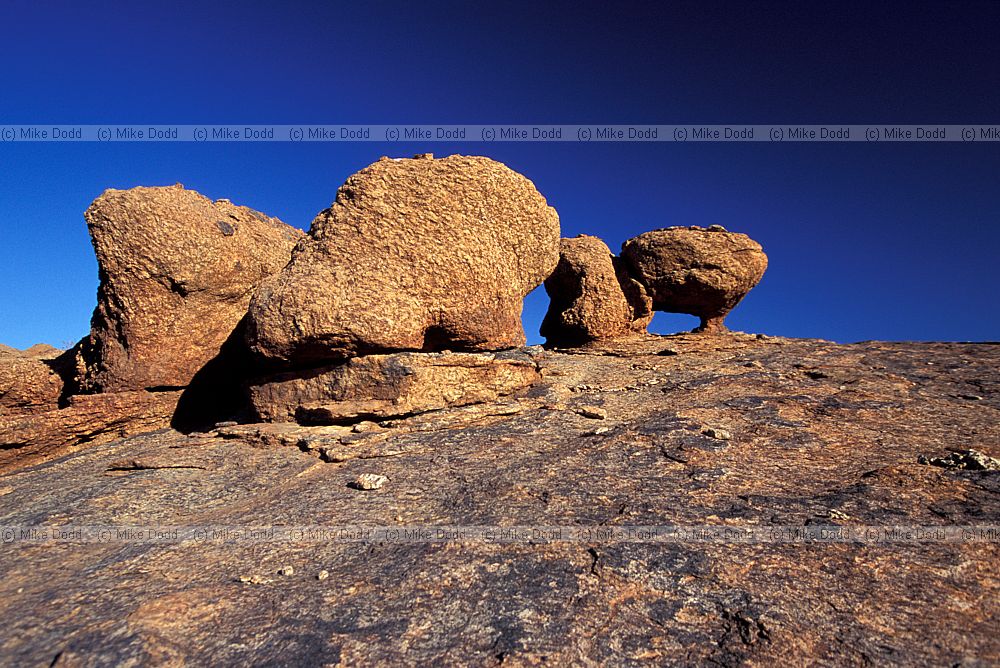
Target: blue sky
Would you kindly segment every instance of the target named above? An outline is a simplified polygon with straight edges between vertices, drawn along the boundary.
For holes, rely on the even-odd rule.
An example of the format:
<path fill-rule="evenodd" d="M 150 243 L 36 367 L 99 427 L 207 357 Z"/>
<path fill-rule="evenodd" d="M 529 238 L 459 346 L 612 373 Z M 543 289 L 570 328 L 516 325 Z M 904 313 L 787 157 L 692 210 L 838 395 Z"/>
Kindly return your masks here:
<path fill-rule="evenodd" d="M 1000 3 L 903 3 L 870 8 L 863 4 L 675 3 L 651 9 L 644 4 L 505 3 L 494 8 L 464 3 L 176 3 L 151 10 L 107 3 L 15 2 L 5 4 L 5 37 L 0 46 L 0 123 L 734 123 L 1000 123 Z M 305 228 L 349 174 L 384 155 L 403 156 L 424 152 L 490 155 L 530 177 L 560 214 L 564 235 L 597 234 L 614 249 L 639 232 L 674 224 L 722 225 L 760 240 L 771 260 L 766 278 L 729 317 L 731 328 L 836 340 L 999 340 L 1000 144 L 484 144 L 471 142 L 451 144 L 0 144 L 0 342 L 20 347 L 42 341 L 65 346 L 87 333 L 98 273 L 81 213 L 105 188 L 182 183 L 213 198 L 230 198 Z M 533 341 L 548 301 L 541 291 L 526 301 L 525 326 Z M 653 325 L 659 332 L 690 328 L 693 317 L 659 314 Z"/>

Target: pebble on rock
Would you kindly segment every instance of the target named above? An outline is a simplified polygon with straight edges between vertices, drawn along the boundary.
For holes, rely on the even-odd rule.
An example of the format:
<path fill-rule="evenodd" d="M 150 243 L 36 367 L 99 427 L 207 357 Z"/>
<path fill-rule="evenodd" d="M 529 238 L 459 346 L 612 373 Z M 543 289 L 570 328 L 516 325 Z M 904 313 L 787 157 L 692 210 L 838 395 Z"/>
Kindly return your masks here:
<path fill-rule="evenodd" d="M 712 427 L 706 427 L 701 431 L 705 435 L 720 440 L 731 440 L 732 436 L 730 432 L 724 429 Z"/>
<path fill-rule="evenodd" d="M 388 483 L 388 478 L 382 475 L 369 473 L 365 473 L 359 475 L 351 485 L 360 490 L 376 490 L 382 488 L 387 481 Z"/>
<path fill-rule="evenodd" d="M 583 417 L 594 419 L 600 419 L 602 420 L 607 418 L 608 414 L 606 410 L 602 408 L 593 406 L 583 406 L 578 408 L 576 412 Z"/>

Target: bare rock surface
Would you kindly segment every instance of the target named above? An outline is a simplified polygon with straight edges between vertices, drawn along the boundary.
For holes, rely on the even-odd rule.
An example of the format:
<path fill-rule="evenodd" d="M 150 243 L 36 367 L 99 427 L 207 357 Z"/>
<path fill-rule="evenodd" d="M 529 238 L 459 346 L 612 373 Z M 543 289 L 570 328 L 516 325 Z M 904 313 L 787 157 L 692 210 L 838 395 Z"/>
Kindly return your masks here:
<path fill-rule="evenodd" d="M 48 543 L 14 537 L 0 548 L 0 663 L 8 665 L 270 664 L 293 665 L 827 665 L 996 665 L 1000 660 L 1000 544 L 993 542 L 883 542 L 747 543 L 614 541 L 601 537 L 610 526 L 709 525 L 768 529 L 780 526 L 1000 525 L 1000 472 L 919 463 L 960 451 L 1000 458 L 1000 345 L 869 343 L 851 345 L 732 334 L 637 338 L 594 348 L 534 355 L 543 379 L 525 395 L 424 413 L 375 427 L 240 424 L 186 437 L 166 430 L 115 441 L 0 476 L 0 525 L 256 526 L 351 526 L 359 533 L 313 541 L 250 539 L 228 534 L 212 539 Z M 591 526 L 594 537 L 583 541 L 364 541 L 364 527 L 438 528 L 460 526 Z M 364 493 L 351 486 L 363 474 L 389 478 L 381 489 Z M 607 418 L 595 421 L 577 413 L 580 407 L 600 407 Z M 732 438 L 723 441 L 701 433 L 706 426 L 725 428 Z"/>
<path fill-rule="evenodd" d="M 429 154 L 412 159 L 382 159 L 351 176 L 339 190 L 334 204 L 315 218 L 308 237 L 298 244 L 291 262 L 280 274 L 263 283 L 250 306 L 247 339 L 253 351 L 267 359 L 296 366 L 324 364 L 360 355 L 408 350 L 498 350 L 524 344 L 525 339 L 520 319 L 523 298 L 547 277 L 558 261 L 559 225 L 558 216 L 528 179 L 500 163 L 483 157 L 452 156 L 434 160 Z"/>
<path fill-rule="evenodd" d="M 725 331 L 724 318 L 741 299 L 760 281 L 767 267 L 767 258 L 759 244 L 744 234 L 729 232 L 719 226 L 704 228 L 694 226 L 667 228 L 644 233 L 623 243 L 622 257 L 629 267 L 629 272 L 643 284 L 652 298 L 654 310 L 695 315 L 701 319 L 699 330 L 709 332 Z"/>
<path fill-rule="evenodd" d="M 56 369 L 56 358 L 63 352 L 48 346 L 33 346 L 24 352 L 5 346 L 0 349 L 0 416 L 18 413 L 30 413 L 42 409 L 56 407 L 63 390 L 63 381 Z"/>
<path fill-rule="evenodd" d="M 306 373 L 294 372 L 258 381 L 250 386 L 250 397 L 258 418 L 264 421 L 301 422 L 319 424 L 397 417 L 455 406 L 492 401 L 530 386 L 539 380 L 539 374 L 531 357 L 525 354 L 415 353 L 398 353 L 387 355 L 371 355 L 352 359 L 341 365 L 319 368 Z"/>
<path fill-rule="evenodd" d="M 550 298 L 550 306 L 541 327 L 541 333 L 551 345 L 575 345 L 590 341 L 616 338 L 645 332 L 653 314 L 651 301 L 640 284 L 627 273 L 621 262 L 601 239 L 591 236 L 582 235 L 561 241 L 559 262 L 555 270 L 543 283 Z"/>
<path fill-rule="evenodd" d="M 32 465 L 85 448 L 116 440 L 123 437 L 169 427 L 180 393 L 179 391 L 149 392 L 142 390 L 91 395 L 75 395 L 64 400 L 64 405 L 37 406 L 33 412 L 0 410 L 0 472 Z"/>
<path fill-rule="evenodd" d="M 128 190 L 108 190 L 93 202 L 85 214 L 99 265 L 98 305 L 93 315 L 91 335 L 80 343 L 79 386 L 85 393 L 185 386 L 204 364 L 214 357 L 246 312 L 252 291 L 262 279 L 280 270 L 289 260 L 292 247 L 302 233 L 279 220 L 224 200 L 213 201 L 179 185 L 168 187 L 139 187 Z"/>

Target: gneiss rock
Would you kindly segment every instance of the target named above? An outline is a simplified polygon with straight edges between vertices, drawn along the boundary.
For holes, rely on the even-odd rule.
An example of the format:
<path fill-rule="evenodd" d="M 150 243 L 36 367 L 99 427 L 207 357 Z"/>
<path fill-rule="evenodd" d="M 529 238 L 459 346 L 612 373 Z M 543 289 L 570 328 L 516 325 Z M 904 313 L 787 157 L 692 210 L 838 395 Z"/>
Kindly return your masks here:
<path fill-rule="evenodd" d="M 245 528 L 243 539 L 121 541 L 33 540 L 16 531 L 0 549 L 0 665 L 437 665 L 574 666 L 706 665 L 715 666 L 819 665 L 992 666 L 1000 664 L 997 526 L 1000 522 L 999 473 L 944 470 L 915 463 L 918 454 L 945 455 L 953 445 L 1000 458 L 1000 424 L 992 407 L 955 396 L 964 392 L 991 393 L 1000 379 L 1000 345 L 878 342 L 844 345 L 812 340 L 691 336 L 671 340 L 683 354 L 664 363 L 661 339 L 634 337 L 608 348 L 630 356 L 549 352 L 538 360 L 550 371 L 520 404 L 573 394 L 569 386 L 588 384 L 614 419 L 614 430 L 590 437 L 580 432 L 609 424 L 562 411 L 530 410 L 506 415 L 464 406 L 397 420 L 395 428 L 340 447 L 351 455 L 327 464 L 294 444 L 300 439 L 327 443 L 351 429 L 292 425 L 242 425 L 192 439 L 167 429 L 110 443 L 0 477 L 2 527 L 136 526 Z M 934 530 L 878 542 L 813 539 L 833 523 L 861 527 L 928 527 Z M 796 364 L 865 368 L 868 381 L 847 388 L 810 381 Z M 573 533 L 560 540 L 469 531 L 471 527 L 517 528 L 567 526 Z M 739 439 L 740 447 L 709 447 L 696 427 L 724 425 Z M 696 527 L 716 526 L 718 539 L 703 539 L 691 531 L 650 534 L 646 527 Z M 379 491 L 358 491 L 348 484 L 366 472 L 390 479 Z M 121 460 L 186 466 L 108 473 Z M 636 382 L 660 365 L 670 367 L 672 383 L 652 386 Z M 296 526 L 328 530 L 274 541 L 265 537 L 271 526 L 280 537 Z M 744 360 L 764 360 L 771 374 L 746 373 Z M 256 427 L 287 437 L 261 442 Z M 275 575 L 281 565 L 294 565 L 295 576 Z M 632 384 L 632 392 L 601 390 Z M 920 391 L 899 387 L 903 377 Z M 954 539 L 934 536 L 947 527 Z"/>
<path fill-rule="evenodd" d="M 558 261 L 559 217 L 529 180 L 498 162 L 482 157 L 452 156 L 435 160 L 428 155 L 410 159 L 384 158 L 348 178 L 338 192 L 335 203 L 315 218 L 308 237 L 298 245 L 286 269 L 262 284 L 249 307 L 247 340 L 252 350 L 266 359 L 300 366 L 323 364 L 359 355 L 407 350 L 499 350 L 522 344 L 525 340 L 520 318 L 523 298 L 549 275 Z"/>
<path fill-rule="evenodd" d="M 535 365 L 527 355 L 501 357 L 491 354 L 453 353 L 398 353 L 389 355 L 372 355 L 354 358 L 343 364 L 319 368 L 308 372 L 291 372 L 256 381 L 249 388 L 251 402 L 260 420 L 281 422 L 296 421 L 313 424 L 331 424 L 356 421 L 367 418 L 391 418 L 448 407 L 491 401 L 536 383 L 540 377 Z"/>
<path fill-rule="evenodd" d="M 630 274 L 642 283 L 652 299 L 655 310 L 696 315 L 701 319 L 700 331 L 712 332 L 725 330 L 724 317 L 759 281 L 767 268 L 767 258 L 759 244 L 743 234 L 695 227 L 661 229 L 642 234 L 624 243 L 621 256 L 628 266 Z"/>
<path fill-rule="evenodd" d="M 549 309 L 541 326 L 541 333 L 551 345 L 575 345 L 589 341 L 614 338 L 644 332 L 652 317 L 652 303 L 641 285 L 627 274 L 619 259 L 613 256 L 606 244 L 597 237 L 582 235 L 575 238 L 561 240 L 559 261 L 555 271 L 544 281 L 545 288 L 551 300 Z"/>
<path fill-rule="evenodd" d="M 280 270 L 289 260 L 292 247 L 302 233 L 278 220 L 222 199 L 215 202 L 178 184 L 170 187 L 139 187 L 128 190 L 108 190 L 93 202 L 85 214 L 99 265 L 98 305 L 93 315 L 91 335 L 79 344 L 80 391 L 101 392 L 187 385 L 196 372 L 214 356 L 245 313 L 252 291 L 262 279 Z"/>

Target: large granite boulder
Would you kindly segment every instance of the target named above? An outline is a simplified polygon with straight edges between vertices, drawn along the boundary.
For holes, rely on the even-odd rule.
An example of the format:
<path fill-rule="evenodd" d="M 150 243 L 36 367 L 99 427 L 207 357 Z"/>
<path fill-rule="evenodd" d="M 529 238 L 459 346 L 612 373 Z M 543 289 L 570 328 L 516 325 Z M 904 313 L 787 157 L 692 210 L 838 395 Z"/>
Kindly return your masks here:
<path fill-rule="evenodd" d="M 575 345 L 591 341 L 615 338 L 645 332 L 653 314 L 651 301 L 640 284 L 627 273 L 621 262 L 601 239 L 591 236 L 581 235 L 575 238 L 561 240 L 559 262 L 555 270 L 545 281 L 545 288 L 550 298 L 550 306 L 541 327 L 541 333 L 551 345 Z"/>
<path fill-rule="evenodd" d="M 622 256 L 631 274 L 643 284 L 652 299 L 654 310 L 695 315 L 701 319 L 700 331 L 710 332 L 725 331 L 724 318 L 731 310 L 761 279 L 767 267 L 767 257 L 758 243 L 746 235 L 728 232 L 719 226 L 707 228 L 693 226 L 667 228 L 647 232 L 625 242 L 622 248 Z"/>
<path fill-rule="evenodd" d="M 79 344 L 79 391 L 100 392 L 185 386 L 206 362 L 213 358 L 245 313 L 254 287 L 264 278 L 280 270 L 289 260 L 292 247 L 302 233 L 279 220 L 224 200 L 213 201 L 178 184 L 170 187 L 139 187 L 128 190 L 108 190 L 93 202 L 85 214 L 99 265 L 98 305 L 93 315 L 91 335 Z"/>
<path fill-rule="evenodd" d="M 315 366 L 366 354 L 400 351 L 470 350 L 483 351 L 503 349 L 525 343 L 520 317 L 524 297 L 550 274 L 559 259 L 559 222 L 556 212 L 528 179 L 493 159 L 455 155 L 437 160 L 428 154 L 411 159 L 384 158 L 351 176 L 337 193 L 336 201 L 313 221 L 309 236 L 299 243 L 287 268 L 263 283 L 250 304 L 246 337 L 252 351 L 268 360 L 298 366 Z"/>

